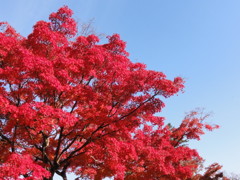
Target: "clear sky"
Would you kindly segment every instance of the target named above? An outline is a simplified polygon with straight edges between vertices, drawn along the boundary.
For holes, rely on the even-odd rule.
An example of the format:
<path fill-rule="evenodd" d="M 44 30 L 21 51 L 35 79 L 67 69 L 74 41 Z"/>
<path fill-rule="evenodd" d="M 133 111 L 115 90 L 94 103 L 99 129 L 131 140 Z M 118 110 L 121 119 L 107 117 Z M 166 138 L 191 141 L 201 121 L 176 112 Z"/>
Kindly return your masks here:
<path fill-rule="evenodd" d="M 120 34 L 123 40 L 127 42 L 127 49 L 130 53 L 131 61 L 144 63 L 151 69 L 164 72 L 171 79 L 178 75 L 186 79 L 186 84 L 185 93 L 179 95 L 166 100 L 166 107 L 160 115 L 166 117 L 168 122 L 178 126 L 185 113 L 197 107 L 203 107 L 208 111 L 212 112 L 213 116 L 208 121 L 219 124 L 221 128 L 213 132 L 210 132 L 203 136 L 201 141 L 190 143 L 190 146 L 197 149 L 202 157 L 206 159 L 206 166 L 216 161 L 223 165 L 223 170 L 240 174 L 240 79 L 240 0 L 154 0 L 150 1 L 142 0 L 8 0 L 0 3 L 0 21 L 7 21 L 22 35 L 27 36 L 32 30 L 32 26 L 39 20 L 47 20 L 49 14 L 64 5 L 67 5 L 75 12 L 74 17 L 80 22 L 87 22 L 94 18 L 94 26 L 97 32 L 109 35 L 116 33 Z"/>

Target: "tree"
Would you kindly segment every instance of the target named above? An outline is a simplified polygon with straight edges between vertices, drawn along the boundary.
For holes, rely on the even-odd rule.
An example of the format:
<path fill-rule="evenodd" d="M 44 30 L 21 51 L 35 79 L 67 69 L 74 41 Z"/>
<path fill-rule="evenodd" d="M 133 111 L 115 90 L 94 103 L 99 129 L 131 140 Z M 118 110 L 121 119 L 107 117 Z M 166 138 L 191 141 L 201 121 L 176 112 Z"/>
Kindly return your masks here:
<path fill-rule="evenodd" d="M 206 129 L 211 130 L 218 127 L 205 124 L 204 117 L 199 116 L 198 112 L 194 111 L 187 115 L 180 126 L 176 128 L 164 125 L 164 118 L 156 116 L 155 113 L 160 112 L 164 105 L 163 98 L 167 98 L 181 91 L 184 87 L 182 78 L 178 77 L 171 81 L 161 72 L 147 70 L 144 64 L 131 62 L 125 49 L 125 44 L 117 34 L 108 37 L 109 41 L 105 44 L 100 44 L 97 35 L 77 36 L 77 26 L 72 16 L 72 12 L 66 5 L 50 15 L 49 22 L 41 21 L 37 22 L 31 34 L 26 38 L 18 34 L 11 26 L 4 22 L 0 23 L 1 30 L 0 35 L 0 144 L 1 151 L 0 158 L 0 179 L 40 179 L 51 180 L 54 174 L 58 174 L 65 180 L 67 172 L 72 172 L 84 179 L 101 179 L 105 177 L 113 177 L 120 180 L 125 179 L 190 179 L 194 177 L 203 160 L 196 151 L 187 146 L 185 142 L 191 139 L 199 139 Z"/>

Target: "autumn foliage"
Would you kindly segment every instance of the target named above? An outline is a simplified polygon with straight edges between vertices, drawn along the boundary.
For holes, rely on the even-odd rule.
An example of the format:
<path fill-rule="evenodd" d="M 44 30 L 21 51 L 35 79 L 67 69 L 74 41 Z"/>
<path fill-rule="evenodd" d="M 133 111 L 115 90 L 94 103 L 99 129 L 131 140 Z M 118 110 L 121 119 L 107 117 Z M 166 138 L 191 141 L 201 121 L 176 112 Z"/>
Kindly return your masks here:
<path fill-rule="evenodd" d="M 187 146 L 186 142 L 191 139 L 199 140 L 205 129 L 210 130 L 218 127 L 209 125 L 204 122 L 205 117 L 194 111 L 187 115 L 178 128 L 164 124 L 164 118 L 155 115 L 164 107 L 163 99 L 174 95 L 183 89 L 183 81 L 180 77 L 170 80 L 161 72 L 147 70 L 144 64 L 131 62 L 125 49 L 126 45 L 117 34 L 108 37 L 108 43 L 104 44 L 99 43 L 99 39 L 96 35 L 82 36 L 77 36 L 77 25 L 72 16 L 72 11 L 67 7 L 62 7 L 57 12 L 50 15 L 49 22 L 41 21 L 37 22 L 31 34 L 26 38 L 16 33 L 14 29 L 6 23 L 0 23 L 0 150 L 0 179 L 6 180 L 21 179 L 52 179 L 54 174 L 60 175 L 63 179 L 67 179 L 66 174 L 70 172 L 75 173 L 80 178 L 101 180 L 105 177 L 113 177 L 117 180 L 154 180 L 158 179 L 183 180 L 204 177 L 196 174 L 203 160 L 196 151 Z M 217 167 L 213 165 L 206 176 L 210 178 L 216 171 L 210 171 Z"/>

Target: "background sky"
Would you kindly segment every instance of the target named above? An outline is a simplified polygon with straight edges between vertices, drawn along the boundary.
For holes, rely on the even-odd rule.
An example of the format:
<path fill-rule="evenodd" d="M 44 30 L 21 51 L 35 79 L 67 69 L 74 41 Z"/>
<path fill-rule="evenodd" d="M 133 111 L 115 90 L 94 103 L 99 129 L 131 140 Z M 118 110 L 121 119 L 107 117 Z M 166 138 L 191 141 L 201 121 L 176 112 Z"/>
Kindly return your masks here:
<path fill-rule="evenodd" d="M 229 172 L 240 173 L 240 117 L 239 119 L 240 108 L 240 0 L 234 0 L 154 0 L 150 1 L 142 0 L 8 0 L 6 1 L 1 1 L 0 10 L 0 21 L 8 21 L 20 34 L 27 36 L 32 30 L 32 26 L 39 20 L 47 20 L 50 13 L 57 11 L 62 5 L 67 5 L 75 12 L 74 16 L 80 23 L 89 21 L 94 18 L 94 26 L 97 32 L 109 35 L 116 33 L 120 34 L 122 39 L 127 42 L 127 49 L 130 54 L 130 59 L 135 62 L 141 62 L 146 64 L 149 70 L 150 69 L 164 72 L 171 80 L 178 75 L 186 79 L 186 83 L 185 92 L 165 100 L 166 106 L 160 115 L 167 117 L 167 122 L 171 122 L 174 125 L 178 125 L 186 113 L 198 107 L 206 108 L 206 112 L 212 112 L 212 117 L 208 119 L 209 122 L 219 124 L 221 128 L 213 132 L 209 132 L 202 137 L 201 141 L 191 142 L 190 146 L 197 149 L 201 156 L 206 159 L 206 165 L 217 162 L 223 166 L 223 170 Z"/>

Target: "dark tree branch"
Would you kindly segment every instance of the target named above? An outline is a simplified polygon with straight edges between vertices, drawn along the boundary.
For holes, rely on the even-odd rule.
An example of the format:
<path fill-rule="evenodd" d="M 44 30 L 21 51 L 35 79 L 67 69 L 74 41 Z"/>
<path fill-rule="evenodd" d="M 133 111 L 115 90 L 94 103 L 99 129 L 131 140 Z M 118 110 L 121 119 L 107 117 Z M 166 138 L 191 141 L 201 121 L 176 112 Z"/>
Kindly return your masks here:
<path fill-rule="evenodd" d="M 11 146 L 12 142 L 12 141 L 0 132 L 0 136 L 3 140 L 7 141 Z"/>
<path fill-rule="evenodd" d="M 55 154 L 54 160 L 53 163 L 54 161 L 54 166 L 58 166 L 58 157 L 61 145 L 62 139 L 62 135 L 64 134 L 62 134 L 64 129 L 62 126 L 60 129 L 58 143 L 57 148 Z"/>

